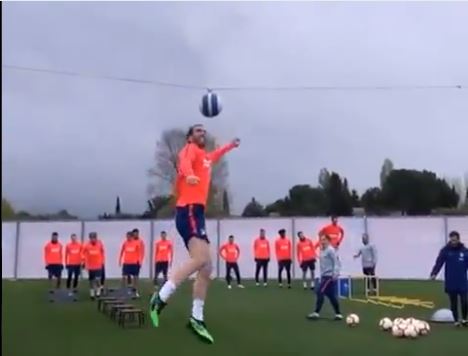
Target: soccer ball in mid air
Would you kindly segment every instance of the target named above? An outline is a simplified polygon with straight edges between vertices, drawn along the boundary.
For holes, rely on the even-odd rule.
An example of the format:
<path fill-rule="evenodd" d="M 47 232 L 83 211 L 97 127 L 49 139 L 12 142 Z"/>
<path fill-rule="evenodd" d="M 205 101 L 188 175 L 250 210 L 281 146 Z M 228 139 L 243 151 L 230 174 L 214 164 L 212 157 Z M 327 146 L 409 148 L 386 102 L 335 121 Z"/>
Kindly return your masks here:
<path fill-rule="evenodd" d="M 212 118 L 220 114 L 222 110 L 221 100 L 217 94 L 209 90 L 206 94 L 203 95 L 202 100 L 200 104 L 200 111 L 205 117 Z"/>
<path fill-rule="evenodd" d="M 346 324 L 351 327 L 357 326 L 359 324 L 360 320 L 358 315 L 354 314 L 349 314 L 346 318 Z"/>

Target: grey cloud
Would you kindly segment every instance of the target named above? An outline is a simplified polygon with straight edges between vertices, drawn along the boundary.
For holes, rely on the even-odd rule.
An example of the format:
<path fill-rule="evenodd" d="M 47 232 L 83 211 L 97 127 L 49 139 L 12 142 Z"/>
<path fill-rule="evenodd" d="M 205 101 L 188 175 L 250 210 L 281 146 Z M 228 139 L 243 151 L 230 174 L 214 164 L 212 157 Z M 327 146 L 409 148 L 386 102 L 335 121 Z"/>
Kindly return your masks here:
<path fill-rule="evenodd" d="M 65 207 L 81 215 L 90 216 L 112 208 L 115 196 L 120 194 L 125 210 L 136 212 L 144 210 L 148 180 L 145 172 L 151 165 L 156 140 L 162 130 L 175 125 L 186 126 L 195 121 L 202 121 L 218 136 L 226 140 L 235 134 L 243 139 L 242 148 L 230 156 L 230 186 L 237 212 L 252 195 L 265 202 L 281 197 L 295 183 L 316 183 L 319 169 L 324 166 L 346 175 L 352 185 L 360 190 L 377 183 L 380 166 L 385 157 L 392 157 L 397 167 L 427 168 L 444 175 L 460 175 L 467 170 L 468 91 L 397 91 L 221 92 L 225 110 L 219 118 L 204 121 L 196 110 L 202 92 L 3 70 L 3 192 L 19 207 L 35 210 L 54 210 Z M 212 86 L 277 85 L 359 85 L 468 84 L 468 51 L 463 44 L 468 42 L 467 3 L 174 3 L 149 3 L 8 3 L 4 5 L 3 63 Z"/>

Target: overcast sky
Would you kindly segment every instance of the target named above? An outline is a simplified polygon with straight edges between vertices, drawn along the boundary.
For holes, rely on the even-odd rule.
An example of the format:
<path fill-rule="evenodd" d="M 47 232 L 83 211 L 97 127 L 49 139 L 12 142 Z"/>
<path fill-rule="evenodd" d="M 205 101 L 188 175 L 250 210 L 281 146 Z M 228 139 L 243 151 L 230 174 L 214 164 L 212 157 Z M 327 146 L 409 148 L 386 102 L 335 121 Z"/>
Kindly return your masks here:
<path fill-rule="evenodd" d="M 35 211 L 54 211 L 63 208 L 85 217 L 112 210 L 116 195 L 120 195 L 125 212 L 141 212 L 145 209 L 149 179 L 146 172 L 152 165 L 156 140 L 163 129 L 200 122 L 223 141 L 239 135 L 243 146 L 229 156 L 230 186 L 234 206 L 238 213 L 253 195 L 264 204 L 284 196 L 292 185 L 299 183 L 316 184 L 320 168 L 325 167 L 343 174 L 358 191 L 378 184 L 380 166 L 386 157 L 390 157 L 398 168 L 430 169 L 443 176 L 461 176 L 468 168 L 468 90 L 255 92 L 248 91 L 220 92 L 225 107 L 222 115 L 214 119 L 203 119 L 197 108 L 203 92 L 17 71 L 2 68 L 2 196 L 8 197 L 17 208 Z M 468 85 L 468 3 L 199 3 L 4 3 L 2 7 L 2 60 L 5 64 L 212 86 L 293 85 Z"/>

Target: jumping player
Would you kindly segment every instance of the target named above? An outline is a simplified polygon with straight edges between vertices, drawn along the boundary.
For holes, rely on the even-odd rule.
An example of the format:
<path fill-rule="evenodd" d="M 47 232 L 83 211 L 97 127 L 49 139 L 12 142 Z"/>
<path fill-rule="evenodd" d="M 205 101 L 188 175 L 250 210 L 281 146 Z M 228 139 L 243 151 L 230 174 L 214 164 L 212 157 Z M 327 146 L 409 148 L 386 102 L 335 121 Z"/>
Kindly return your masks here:
<path fill-rule="evenodd" d="M 211 179 L 211 173 L 212 165 L 219 161 L 223 155 L 240 144 L 240 139 L 235 139 L 229 144 L 209 153 L 205 151 L 206 131 L 202 125 L 194 125 L 189 130 L 186 136 L 187 142 L 180 152 L 178 158 L 178 168 L 176 180 L 176 214 L 175 219 L 176 227 L 188 250 L 190 257 L 181 267 L 172 273 L 168 280 L 159 291 L 154 293 L 150 302 L 150 316 L 155 327 L 159 326 L 159 316 L 171 296 L 182 282 L 195 272 L 197 273 L 193 287 L 193 298 L 192 313 L 189 319 L 188 327 L 203 340 L 209 343 L 213 343 L 214 339 L 207 329 L 204 319 L 203 309 L 212 270 L 212 264 L 208 239 L 205 228 L 205 208 L 208 196 Z"/>

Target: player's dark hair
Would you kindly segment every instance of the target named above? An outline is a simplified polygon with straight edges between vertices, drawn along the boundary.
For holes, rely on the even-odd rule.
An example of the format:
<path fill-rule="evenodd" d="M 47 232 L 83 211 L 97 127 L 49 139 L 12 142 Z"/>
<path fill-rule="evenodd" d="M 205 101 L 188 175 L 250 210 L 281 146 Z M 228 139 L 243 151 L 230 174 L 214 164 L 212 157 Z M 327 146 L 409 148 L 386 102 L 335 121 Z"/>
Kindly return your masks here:
<path fill-rule="evenodd" d="M 228 238 L 231 239 L 232 238 L 233 240 L 234 236 L 233 235 L 229 235 Z"/>
<path fill-rule="evenodd" d="M 53 237 L 57 237 L 58 235 L 58 233 L 57 232 L 53 232 L 52 235 Z"/>
<path fill-rule="evenodd" d="M 163 234 L 167 234 L 165 230 L 163 230 L 159 233 L 162 235 Z"/>
<path fill-rule="evenodd" d="M 139 233 L 139 230 L 136 228 L 135 227 L 132 231 L 132 233 Z"/>
<path fill-rule="evenodd" d="M 284 235 L 286 232 L 286 230 L 284 229 L 280 229 L 278 232 L 279 235 Z"/>
<path fill-rule="evenodd" d="M 458 231 L 452 231 L 449 233 L 449 237 L 454 237 L 458 239 L 460 239 L 460 235 Z"/>
<path fill-rule="evenodd" d="M 303 232 L 302 231 L 298 231 L 297 236 L 299 237 Z"/>
<path fill-rule="evenodd" d="M 196 124 L 191 126 L 190 126 L 187 133 L 186 134 L 186 140 L 188 140 L 193 134 L 196 127 L 201 126 L 203 125 L 199 124 Z"/>

